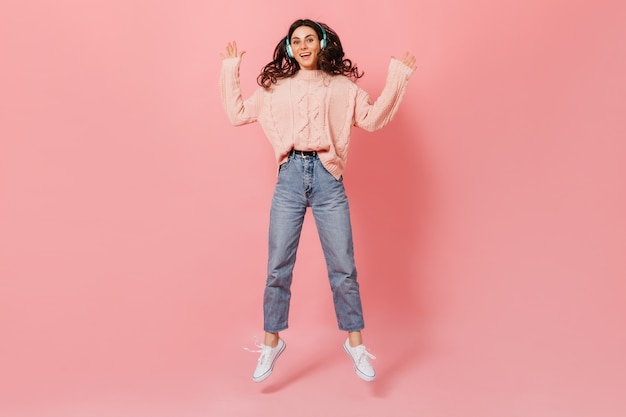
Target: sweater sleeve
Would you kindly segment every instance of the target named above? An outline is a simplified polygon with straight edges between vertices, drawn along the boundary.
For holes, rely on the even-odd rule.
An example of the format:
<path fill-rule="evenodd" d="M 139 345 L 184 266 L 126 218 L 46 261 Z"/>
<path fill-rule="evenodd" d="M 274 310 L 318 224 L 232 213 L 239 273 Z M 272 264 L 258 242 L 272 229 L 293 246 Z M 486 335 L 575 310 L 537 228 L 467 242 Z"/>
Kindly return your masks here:
<path fill-rule="evenodd" d="M 236 126 L 254 122 L 258 119 L 260 95 L 260 89 L 257 89 L 251 97 L 245 100 L 242 97 L 239 76 L 240 57 L 223 59 L 220 77 L 220 88 L 222 104 L 231 124 Z"/>
<path fill-rule="evenodd" d="M 390 122 L 397 111 L 401 101 L 405 93 L 409 78 L 414 71 L 397 59 L 392 59 L 389 65 L 389 70 L 386 83 L 378 99 L 372 105 L 368 94 L 363 90 L 359 88 L 357 92 L 354 119 L 354 125 L 368 131 L 374 131 L 380 129 Z"/>

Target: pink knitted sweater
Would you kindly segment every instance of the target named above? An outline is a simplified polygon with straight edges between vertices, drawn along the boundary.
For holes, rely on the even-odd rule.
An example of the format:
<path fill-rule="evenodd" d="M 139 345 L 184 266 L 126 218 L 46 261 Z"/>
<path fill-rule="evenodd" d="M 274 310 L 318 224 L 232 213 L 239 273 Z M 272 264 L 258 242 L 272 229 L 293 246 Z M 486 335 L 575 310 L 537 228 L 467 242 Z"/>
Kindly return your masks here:
<path fill-rule="evenodd" d="M 391 60 L 386 84 L 379 98 L 372 104 L 367 93 L 346 76 L 327 74 L 320 70 L 300 70 L 294 76 L 279 80 L 268 89 L 259 87 L 252 96 L 244 100 L 240 89 L 239 70 L 241 58 L 223 59 L 220 80 L 222 103 L 231 123 L 236 126 L 258 121 L 273 147 L 278 165 L 286 161 L 291 150 L 315 150 L 326 169 L 338 180 L 341 176 L 347 160 L 352 125 L 371 131 L 382 128 L 393 118 L 404 95 L 412 69 L 396 59 Z"/>

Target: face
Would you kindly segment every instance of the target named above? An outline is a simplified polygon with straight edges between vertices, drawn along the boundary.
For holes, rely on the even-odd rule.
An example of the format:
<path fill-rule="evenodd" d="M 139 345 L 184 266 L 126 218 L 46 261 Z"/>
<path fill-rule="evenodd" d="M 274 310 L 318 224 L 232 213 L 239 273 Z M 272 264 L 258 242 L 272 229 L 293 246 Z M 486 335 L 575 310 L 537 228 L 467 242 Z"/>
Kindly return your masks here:
<path fill-rule="evenodd" d="M 318 56 L 321 49 L 320 46 L 320 42 L 317 33 L 313 28 L 306 26 L 299 26 L 293 33 L 291 37 L 291 46 L 294 57 L 300 66 L 301 69 L 308 70 L 317 70 Z"/>

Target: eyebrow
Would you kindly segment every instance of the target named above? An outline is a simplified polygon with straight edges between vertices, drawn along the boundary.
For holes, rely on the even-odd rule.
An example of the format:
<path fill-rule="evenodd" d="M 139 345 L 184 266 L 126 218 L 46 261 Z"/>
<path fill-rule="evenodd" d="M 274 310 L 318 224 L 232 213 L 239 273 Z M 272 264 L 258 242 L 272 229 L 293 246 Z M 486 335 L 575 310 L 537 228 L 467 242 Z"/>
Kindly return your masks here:
<path fill-rule="evenodd" d="M 309 37 L 313 37 L 313 34 L 310 34 L 306 36 L 303 38 L 305 39 Z M 299 37 L 295 37 L 293 35 L 291 39 L 293 40 L 296 39 L 300 39 Z"/>

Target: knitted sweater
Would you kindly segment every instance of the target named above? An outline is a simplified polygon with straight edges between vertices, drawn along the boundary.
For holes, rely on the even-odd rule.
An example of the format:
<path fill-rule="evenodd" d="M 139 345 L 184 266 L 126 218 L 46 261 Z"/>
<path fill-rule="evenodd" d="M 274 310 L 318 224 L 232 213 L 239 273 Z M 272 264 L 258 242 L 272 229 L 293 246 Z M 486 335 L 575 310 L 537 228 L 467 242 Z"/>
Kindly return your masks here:
<path fill-rule="evenodd" d="M 367 93 L 344 75 L 330 75 L 320 70 L 301 70 L 289 78 L 280 79 L 269 88 L 259 87 L 252 96 L 244 100 L 240 88 L 239 75 L 240 57 L 235 57 L 222 60 L 220 83 L 222 103 L 232 125 L 241 125 L 258 121 L 274 150 L 278 165 L 286 161 L 292 149 L 317 151 L 322 164 L 338 180 L 341 176 L 347 160 L 352 125 L 371 131 L 380 129 L 393 119 L 404 94 L 412 69 L 396 59 L 391 60 L 386 84 L 379 98 L 372 104 Z"/>

